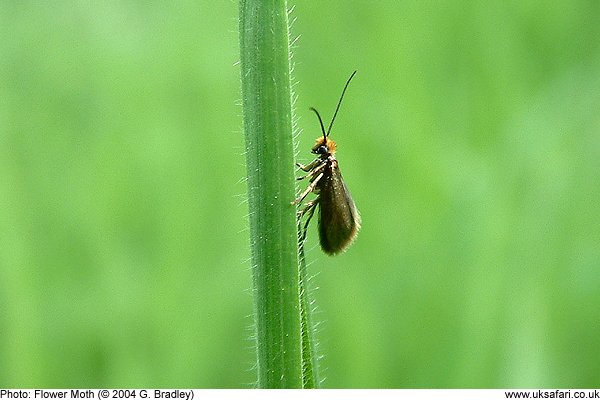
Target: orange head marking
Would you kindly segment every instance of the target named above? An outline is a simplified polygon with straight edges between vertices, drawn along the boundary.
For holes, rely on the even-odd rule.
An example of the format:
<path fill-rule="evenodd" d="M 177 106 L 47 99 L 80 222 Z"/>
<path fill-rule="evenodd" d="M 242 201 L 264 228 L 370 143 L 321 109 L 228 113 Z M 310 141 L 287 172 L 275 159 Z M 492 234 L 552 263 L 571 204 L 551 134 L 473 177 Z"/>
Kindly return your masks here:
<path fill-rule="evenodd" d="M 323 136 L 321 136 L 316 139 L 316 142 L 311 151 L 316 154 L 334 154 L 337 148 L 336 143 L 332 140 Z"/>

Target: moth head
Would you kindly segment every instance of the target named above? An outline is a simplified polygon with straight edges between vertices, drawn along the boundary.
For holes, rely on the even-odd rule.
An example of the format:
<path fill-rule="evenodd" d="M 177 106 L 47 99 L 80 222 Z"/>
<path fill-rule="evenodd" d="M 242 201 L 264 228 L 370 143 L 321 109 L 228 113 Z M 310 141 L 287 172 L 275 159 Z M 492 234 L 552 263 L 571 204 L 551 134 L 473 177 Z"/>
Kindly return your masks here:
<path fill-rule="evenodd" d="M 312 153 L 320 155 L 329 155 L 335 153 L 337 147 L 335 142 L 325 136 L 321 136 L 316 139 L 316 143 L 312 148 Z"/>

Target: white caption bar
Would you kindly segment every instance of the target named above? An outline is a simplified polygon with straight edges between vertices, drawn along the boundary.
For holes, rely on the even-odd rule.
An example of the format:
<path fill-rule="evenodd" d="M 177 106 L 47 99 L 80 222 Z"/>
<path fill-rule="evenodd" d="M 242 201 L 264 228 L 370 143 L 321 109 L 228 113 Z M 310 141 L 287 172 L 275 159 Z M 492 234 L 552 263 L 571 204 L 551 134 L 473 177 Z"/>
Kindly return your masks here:
<path fill-rule="evenodd" d="M 600 399 L 600 389 L 419 389 L 351 390 L 329 389 L 327 390 L 285 390 L 286 400 L 303 399 L 321 399 L 325 400 L 338 399 L 348 400 L 357 399 L 432 400 L 440 399 L 445 400 L 532 399 Z M 75 399 L 117 400 L 174 399 L 181 400 L 230 399 L 234 396 L 238 398 L 256 400 L 281 400 L 282 390 L 230 389 L 225 390 L 211 389 L 35 389 L 0 389 L 0 400 L 9 399 L 49 400 L 58 399 L 70 400 Z"/>

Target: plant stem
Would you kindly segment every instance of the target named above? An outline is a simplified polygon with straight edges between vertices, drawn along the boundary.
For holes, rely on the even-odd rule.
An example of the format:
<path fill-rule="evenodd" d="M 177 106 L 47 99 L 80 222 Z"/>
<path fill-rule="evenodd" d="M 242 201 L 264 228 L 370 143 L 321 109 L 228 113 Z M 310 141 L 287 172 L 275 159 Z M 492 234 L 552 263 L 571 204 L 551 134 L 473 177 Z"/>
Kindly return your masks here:
<path fill-rule="evenodd" d="M 307 289 L 308 285 L 308 279 L 303 242 L 299 240 L 300 272 L 300 288 L 301 310 L 302 353 L 303 369 L 303 388 L 318 388 L 320 385 L 320 379 L 318 373 L 318 369 L 317 342 L 315 336 L 315 326 L 312 320 L 312 300 L 310 294 Z M 298 231 L 300 236 L 301 229 L 301 225 L 299 220 Z"/>
<path fill-rule="evenodd" d="M 291 88 L 290 79 L 290 59 L 287 4 L 285 0 L 240 0 L 240 39 L 242 92 L 248 183 L 248 192 L 256 329 L 258 384 L 259 388 L 303 388 L 302 367 L 302 346 L 299 272 L 296 221 L 296 209 L 291 203 L 295 195 Z"/>

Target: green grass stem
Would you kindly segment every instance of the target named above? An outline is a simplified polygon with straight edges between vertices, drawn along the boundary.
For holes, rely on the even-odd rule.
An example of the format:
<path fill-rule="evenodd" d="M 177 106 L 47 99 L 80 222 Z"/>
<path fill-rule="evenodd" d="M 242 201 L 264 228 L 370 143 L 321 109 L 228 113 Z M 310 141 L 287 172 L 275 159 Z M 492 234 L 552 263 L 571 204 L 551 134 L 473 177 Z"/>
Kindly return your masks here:
<path fill-rule="evenodd" d="M 306 387 L 303 375 L 307 363 L 303 359 L 302 322 L 303 318 L 296 222 L 296 209 L 291 203 L 295 196 L 292 102 L 290 72 L 289 26 L 287 5 L 285 0 L 240 0 L 240 36 L 242 92 L 248 183 L 248 192 L 255 312 L 258 382 L 259 388 L 297 388 Z"/>

